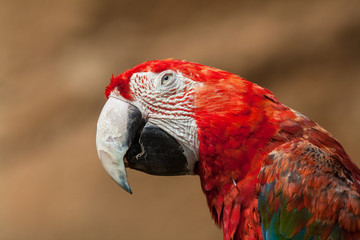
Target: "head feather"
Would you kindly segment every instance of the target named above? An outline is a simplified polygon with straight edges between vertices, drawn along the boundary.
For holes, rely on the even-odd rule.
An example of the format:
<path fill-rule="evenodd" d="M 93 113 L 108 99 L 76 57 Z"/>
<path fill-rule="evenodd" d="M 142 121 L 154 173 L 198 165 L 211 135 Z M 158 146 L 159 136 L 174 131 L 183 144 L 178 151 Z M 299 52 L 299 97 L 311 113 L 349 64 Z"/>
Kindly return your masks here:
<path fill-rule="evenodd" d="M 235 75 L 228 72 L 196 63 L 184 61 L 184 60 L 167 59 L 163 60 L 154 60 L 142 63 L 138 65 L 131 69 L 127 70 L 116 77 L 113 75 L 110 83 L 107 87 L 105 91 L 105 96 L 108 97 L 113 90 L 117 87 L 121 95 L 126 99 L 131 100 L 131 96 L 129 84 L 131 76 L 135 73 L 140 72 L 148 72 L 159 73 L 166 70 L 171 70 L 180 72 L 186 77 L 195 81 L 202 82 L 217 82 L 228 78 Z"/>

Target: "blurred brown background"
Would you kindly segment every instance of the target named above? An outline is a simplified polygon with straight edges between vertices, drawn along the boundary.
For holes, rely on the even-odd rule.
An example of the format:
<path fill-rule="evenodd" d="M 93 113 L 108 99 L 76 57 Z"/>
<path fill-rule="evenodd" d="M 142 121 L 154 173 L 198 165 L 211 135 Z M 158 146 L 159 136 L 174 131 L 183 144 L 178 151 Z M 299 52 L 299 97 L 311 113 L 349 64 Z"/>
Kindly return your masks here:
<path fill-rule="evenodd" d="M 95 135 L 97 118 L 105 101 L 103 93 L 112 73 L 117 74 L 137 64 L 151 59 L 178 58 L 213 66 L 236 73 L 273 91 L 282 102 L 308 116 L 327 129 L 338 138 L 352 158 L 360 164 L 360 1 L 268 1 L 261 3 L 250 1 L 123 1 L 90 1 L 82 0 L 52 1 L 0 0 L 0 9 L 0 239 L 221 239 L 222 233 L 212 222 L 200 186 L 198 177 L 155 177 L 128 170 L 129 179 L 134 195 L 129 195 L 118 187 L 106 174 L 98 160 L 95 147 Z"/>

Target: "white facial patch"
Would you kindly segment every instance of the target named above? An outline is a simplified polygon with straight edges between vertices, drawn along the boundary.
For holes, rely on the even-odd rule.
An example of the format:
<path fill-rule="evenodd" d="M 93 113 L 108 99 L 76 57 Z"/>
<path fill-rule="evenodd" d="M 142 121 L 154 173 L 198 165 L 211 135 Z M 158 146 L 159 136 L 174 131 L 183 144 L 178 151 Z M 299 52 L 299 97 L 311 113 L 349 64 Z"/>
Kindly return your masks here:
<path fill-rule="evenodd" d="M 133 74 L 130 80 L 130 88 L 135 98 L 134 105 L 139 108 L 146 120 L 151 123 L 162 129 L 179 141 L 183 148 L 187 159 L 189 168 L 193 171 L 195 163 L 199 160 L 198 149 L 199 143 L 197 133 L 197 128 L 194 116 L 194 111 L 195 90 L 201 84 L 185 77 L 179 72 L 168 70 L 160 73 L 142 72 Z"/>

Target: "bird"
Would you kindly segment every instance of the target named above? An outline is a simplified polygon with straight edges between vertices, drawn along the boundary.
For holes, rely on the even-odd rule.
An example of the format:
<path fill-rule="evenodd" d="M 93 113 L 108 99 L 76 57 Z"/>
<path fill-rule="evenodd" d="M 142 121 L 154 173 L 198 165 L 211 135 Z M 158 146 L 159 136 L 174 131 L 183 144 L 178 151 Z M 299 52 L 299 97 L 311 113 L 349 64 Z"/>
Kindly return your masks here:
<path fill-rule="evenodd" d="M 256 84 L 229 72 L 197 63 L 174 59 L 147 61 L 125 71 L 117 76 L 112 76 L 109 84 L 105 90 L 106 102 L 100 114 L 97 125 L 96 144 L 99 158 L 103 166 L 112 179 L 128 192 L 132 193 L 127 178 L 126 168 L 137 170 L 148 174 L 164 176 L 189 175 L 198 175 L 212 217 L 217 225 L 222 228 L 223 240 L 263 240 L 336 239 L 351 240 L 360 239 L 360 170 L 347 154 L 342 146 L 329 132 L 307 117 L 281 103 L 272 92 Z"/>

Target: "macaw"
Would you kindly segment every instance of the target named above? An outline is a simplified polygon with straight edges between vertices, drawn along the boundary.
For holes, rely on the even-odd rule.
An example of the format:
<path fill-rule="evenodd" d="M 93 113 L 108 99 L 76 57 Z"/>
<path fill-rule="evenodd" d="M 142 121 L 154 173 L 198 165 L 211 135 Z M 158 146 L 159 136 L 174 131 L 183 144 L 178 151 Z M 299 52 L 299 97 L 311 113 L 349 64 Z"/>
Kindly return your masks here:
<path fill-rule="evenodd" d="M 206 197 L 208 206 L 216 224 L 223 228 L 223 240 L 241 239 L 288 240 L 360 239 L 360 170 L 352 161 L 338 141 L 328 132 L 305 116 L 284 105 L 268 90 L 229 72 L 199 64 L 181 60 L 167 59 L 145 62 L 112 78 L 105 91 L 107 101 L 99 117 L 96 140 L 98 155 L 106 171 L 122 188 L 131 193 L 126 174 L 125 167 L 150 174 L 167 176 L 182 175 L 199 175 L 202 189 Z"/>

